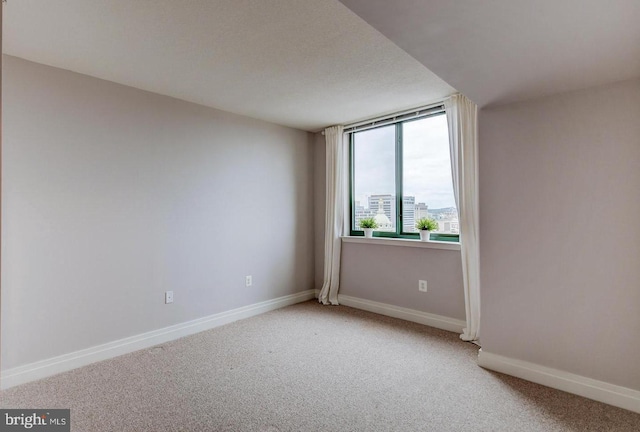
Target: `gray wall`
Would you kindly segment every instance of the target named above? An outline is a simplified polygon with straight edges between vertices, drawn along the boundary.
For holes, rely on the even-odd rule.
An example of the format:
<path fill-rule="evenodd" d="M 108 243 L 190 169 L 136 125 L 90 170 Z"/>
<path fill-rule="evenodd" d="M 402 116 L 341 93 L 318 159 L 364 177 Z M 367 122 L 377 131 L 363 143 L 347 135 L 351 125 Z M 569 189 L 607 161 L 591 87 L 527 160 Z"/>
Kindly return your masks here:
<path fill-rule="evenodd" d="M 459 251 L 366 244 L 342 243 L 340 294 L 412 309 L 457 319 L 465 320 L 465 311 L 461 260 Z M 315 194 L 316 244 L 315 261 L 316 289 L 322 288 L 324 261 L 325 175 L 325 138 L 320 134 L 315 135 Z M 418 292 L 418 282 L 421 278 L 428 281 L 428 293 Z"/>
<path fill-rule="evenodd" d="M 527 361 L 635 389 L 640 389 L 640 288 L 640 225 L 637 220 L 640 212 L 640 82 L 636 80 L 480 111 L 480 176 L 482 347 L 488 352 Z"/>
<path fill-rule="evenodd" d="M 4 57 L 4 132 L 2 202 L 2 367 L 6 369 L 254 303 L 313 288 L 313 208 L 313 143 L 311 134 L 258 121 L 15 58 Z M 164 290 L 174 290 L 176 303 L 164 305 Z M 253 275 L 254 287 L 244 287 L 244 275 Z"/>
<path fill-rule="evenodd" d="M 343 243 L 341 267 L 341 285 L 340 294 L 366 299 L 457 319 L 465 320 L 465 310 L 461 260 L 459 251 L 354 243 Z M 418 292 L 418 280 L 428 280 L 428 293 Z"/>

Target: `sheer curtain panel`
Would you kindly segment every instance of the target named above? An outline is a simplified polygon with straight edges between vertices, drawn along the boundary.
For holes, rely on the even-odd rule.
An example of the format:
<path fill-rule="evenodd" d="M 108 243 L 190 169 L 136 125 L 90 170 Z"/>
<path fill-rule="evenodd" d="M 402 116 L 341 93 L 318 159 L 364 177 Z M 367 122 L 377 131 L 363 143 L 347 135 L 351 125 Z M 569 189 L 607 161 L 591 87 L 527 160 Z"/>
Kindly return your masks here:
<path fill-rule="evenodd" d="M 479 337 L 480 323 L 480 287 L 479 264 L 479 225 L 478 202 L 477 121 L 477 106 L 463 95 L 458 94 L 453 96 L 445 101 L 445 108 L 448 122 L 453 183 L 459 219 L 460 229 L 461 254 L 466 312 L 466 327 L 460 337 L 466 341 L 477 341 Z"/>
<path fill-rule="evenodd" d="M 318 298 L 319 302 L 326 304 L 338 305 L 339 276 L 340 272 L 341 238 L 343 234 L 345 225 L 344 220 L 346 205 L 345 201 L 346 197 L 345 189 L 347 175 L 345 171 L 347 167 L 347 147 L 345 143 L 342 126 L 333 126 L 325 129 L 326 151 L 326 200 L 325 223 L 324 272 L 324 282 Z"/>

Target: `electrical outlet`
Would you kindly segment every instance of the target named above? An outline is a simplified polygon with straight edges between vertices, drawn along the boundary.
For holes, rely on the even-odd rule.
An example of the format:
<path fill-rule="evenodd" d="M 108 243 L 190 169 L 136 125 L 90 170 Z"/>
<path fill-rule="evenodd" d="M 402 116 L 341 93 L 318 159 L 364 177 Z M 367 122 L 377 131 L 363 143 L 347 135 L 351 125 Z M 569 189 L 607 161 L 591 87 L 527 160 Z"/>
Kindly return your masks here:
<path fill-rule="evenodd" d="M 252 277 L 253 276 L 249 275 L 245 277 L 245 283 L 246 287 L 248 287 L 252 286 Z"/>
<path fill-rule="evenodd" d="M 165 304 L 168 304 L 173 303 L 173 291 L 166 291 L 165 294 Z"/>
<path fill-rule="evenodd" d="M 419 291 L 422 292 L 427 292 L 427 281 L 425 280 L 419 280 Z"/>

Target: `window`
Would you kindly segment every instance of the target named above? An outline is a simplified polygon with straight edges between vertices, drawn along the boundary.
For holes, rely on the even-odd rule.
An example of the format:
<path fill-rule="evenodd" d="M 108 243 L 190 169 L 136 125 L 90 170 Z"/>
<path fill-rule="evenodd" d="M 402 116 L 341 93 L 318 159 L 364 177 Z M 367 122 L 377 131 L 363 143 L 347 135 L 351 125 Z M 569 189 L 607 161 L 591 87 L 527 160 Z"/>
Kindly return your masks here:
<path fill-rule="evenodd" d="M 374 235 L 380 237 L 419 238 L 419 233 L 415 226 L 417 220 L 424 217 L 435 218 L 440 228 L 431 235 L 432 240 L 459 242 L 459 225 L 453 190 L 447 121 L 443 106 L 416 113 L 412 113 L 410 118 L 396 118 L 348 130 L 350 143 L 350 172 L 351 236 L 362 236 L 363 232 L 359 225 L 360 219 L 374 217 L 378 226 Z"/>

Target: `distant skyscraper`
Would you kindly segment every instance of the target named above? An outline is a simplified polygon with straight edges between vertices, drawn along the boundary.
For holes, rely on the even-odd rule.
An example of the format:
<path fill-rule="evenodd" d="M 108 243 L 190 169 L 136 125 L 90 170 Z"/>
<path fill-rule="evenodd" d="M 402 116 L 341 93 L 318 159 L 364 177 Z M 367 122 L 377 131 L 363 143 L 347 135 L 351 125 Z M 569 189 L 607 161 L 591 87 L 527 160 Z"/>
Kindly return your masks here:
<path fill-rule="evenodd" d="M 390 219 L 384 212 L 383 200 L 380 198 L 378 202 L 378 209 L 374 219 L 377 225 L 377 231 L 395 231 L 394 225 Z"/>
<path fill-rule="evenodd" d="M 370 210 L 375 214 L 377 213 L 381 200 L 382 204 L 384 213 L 392 222 L 395 218 L 395 207 L 396 209 L 395 197 L 394 195 L 386 194 L 384 195 L 372 195 L 368 197 L 369 210 Z"/>
<path fill-rule="evenodd" d="M 386 194 L 381 194 L 377 195 L 372 195 L 368 197 L 369 211 L 375 216 L 378 212 L 380 205 L 382 205 L 383 212 L 391 222 L 394 230 L 395 230 L 396 212 L 396 204 L 394 195 Z"/>
<path fill-rule="evenodd" d="M 366 218 L 372 217 L 376 214 L 369 209 L 362 206 L 358 200 L 354 204 L 354 211 L 355 215 L 354 220 L 354 229 L 360 229 L 359 226 L 360 220 Z"/>
<path fill-rule="evenodd" d="M 416 231 L 415 225 L 416 221 L 415 212 L 415 197 L 411 196 L 404 196 L 403 199 L 402 211 L 403 213 L 402 217 L 403 223 L 403 232 L 411 232 Z"/>
<path fill-rule="evenodd" d="M 415 220 L 418 220 L 424 218 L 428 218 L 429 216 L 428 207 L 429 206 L 424 203 L 417 203 L 415 206 Z"/>

